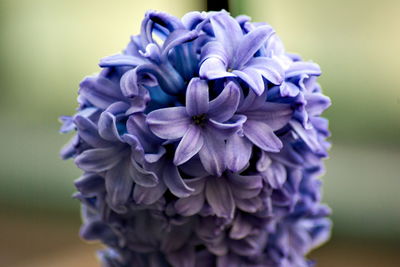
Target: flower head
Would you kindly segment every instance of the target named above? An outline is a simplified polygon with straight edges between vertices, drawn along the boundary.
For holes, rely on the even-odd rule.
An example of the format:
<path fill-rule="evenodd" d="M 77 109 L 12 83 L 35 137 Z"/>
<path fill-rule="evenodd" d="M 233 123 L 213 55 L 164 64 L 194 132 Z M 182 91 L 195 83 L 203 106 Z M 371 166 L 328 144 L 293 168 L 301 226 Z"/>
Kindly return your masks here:
<path fill-rule="evenodd" d="M 98 254 L 104 266 L 121 267 L 133 266 L 212 267 L 310 266 L 310 262 L 304 257 L 310 250 L 324 242 L 329 236 L 330 222 L 326 217 L 330 211 L 321 201 L 319 176 L 323 170 L 322 159 L 327 156 L 329 130 L 327 121 L 319 116 L 330 104 L 329 98 L 323 95 L 316 78 L 321 74 L 318 64 L 303 61 L 300 57 L 287 53 L 271 26 L 261 23 L 252 23 L 248 17 L 233 18 L 226 12 L 190 12 L 180 19 L 162 12 L 148 11 L 144 17 L 139 35 L 132 37 L 123 53 L 103 58 L 100 62 L 101 73 L 82 80 L 79 91 L 79 108 L 75 115 L 62 117 L 62 132 L 76 131 L 75 135 L 61 152 L 63 158 L 73 158 L 84 174 L 74 183 L 78 191 L 74 196 L 82 202 L 83 225 L 80 234 L 86 240 L 101 240 L 108 248 Z"/>

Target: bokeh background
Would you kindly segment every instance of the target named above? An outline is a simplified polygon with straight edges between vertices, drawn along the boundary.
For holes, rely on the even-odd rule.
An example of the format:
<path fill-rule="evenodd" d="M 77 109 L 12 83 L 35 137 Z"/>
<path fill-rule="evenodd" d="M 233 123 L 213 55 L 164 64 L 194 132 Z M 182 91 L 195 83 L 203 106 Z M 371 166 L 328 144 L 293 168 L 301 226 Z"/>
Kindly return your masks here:
<path fill-rule="evenodd" d="M 80 221 L 79 202 L 70 198 L 74 190 L 72 182 L 81 172 L 70 162 L 62 162 L 57 154 L 60 148 L 71 136 L 59 135 L 57 117 L 74 113 L 79 82 L 86 75 L 99 71 L 97 64 L 100 58 L 120 51 L 128 41 L 130 35 L 138 33 L 143 13 L 149 9 L 161 10 L 180 16 L 191 10 L 205 10 L 204 1 L 170 0 L 115 0 L 0 0 L 0 262 L 0 266 L 40 267 L 55 266 L 98 266 L 94 253 L 99 245 L 87 245 L 77 237 Z M 267 21 L 274 27 L 284 42 L 288 51 L 297 52 L 321 65 L 323 75 L 320 80 L 326 94 L 332 98 L 333 106 L 325 113 L 331 124 L 333 146 L 327 162 L 327 174 L 323 177 L 325 200 L 333 209 L 334 230 L 331 242 L 309 256 L 318 260 L 320 267 L 399 266 L 400 232 L 400 65 L 400 0 L 342 0 L 330 1 L 308 0 L 303 1 L 285 0 L 235 0 L 230 2 L 232 14 L 247 13 L 256 21 Z"/>

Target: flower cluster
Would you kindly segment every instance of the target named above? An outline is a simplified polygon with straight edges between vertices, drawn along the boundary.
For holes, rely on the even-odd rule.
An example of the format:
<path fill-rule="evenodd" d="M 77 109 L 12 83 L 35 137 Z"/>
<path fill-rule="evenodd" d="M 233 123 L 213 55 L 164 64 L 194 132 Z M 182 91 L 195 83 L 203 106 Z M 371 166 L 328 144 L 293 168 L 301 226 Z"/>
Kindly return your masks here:
<path fill-rule="evenodd" d="M 330 104 L 330 100 L 322 94 L 316 79 L 321 73 L 318 64 L 301 60 L 299 56 L 286 53 L 280 40 L 268 24 L 251 22 L 247 16 L 232 17 L 226 12 L 190 12 L 180 19 L 162 12 L 148 11 L 142 23 L 140 34 L 132 37 L 127 47 L 122 53 L 101 59 L 101 73 L 82 80 L 79 91 L 79 109 L 73 117 L 62 117 L 62 132 L 76 131 L 76 135 L 61 151 L 63 158 L 74 158 L 76 165 L 85 172 L 75 183 L 78 192 L 74 196 L 82 202 L 83 224 L 80 235 L 87 240 L 100 240 L 109 248 L 98 253 L 105 267 L 165 267 L 305 267 L 313 264 L 303 256 L 328 239 L 330 230 L 329 208 L 321 203 L 319 175 L 323 172 L 322 158 L 326 157 L 329 145 L 325 140 L 329 134 L 327 121 L 319 116 Z"/>

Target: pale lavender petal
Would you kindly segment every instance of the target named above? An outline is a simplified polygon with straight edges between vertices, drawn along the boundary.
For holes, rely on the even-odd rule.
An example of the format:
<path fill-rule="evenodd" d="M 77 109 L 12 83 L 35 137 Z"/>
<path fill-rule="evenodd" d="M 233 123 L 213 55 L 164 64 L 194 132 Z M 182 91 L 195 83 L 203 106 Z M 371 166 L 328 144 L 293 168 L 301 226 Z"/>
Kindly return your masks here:
<path fill-rule="evenodd" d="M 263 177 L 264 175 L 266 181 L 272 188 L 277 189 L 281 188 L 282 186 L 285 182 L 287 178 L 287 175 L 285 167 L 281 164 L 276 162 L 272 162 L 272 163 L 269 167 L 263 174 Z"/>
<path fill-rule="evenodd" d="M 298 87 L 294 84 L 290 82 L 285 82 L 280 86 L 280 90 L 281 96 L 286 97 L 294 97 L 298 95 L 300 91 Z"/>
<path fill-rule="evenodd" d="M 316 135 L 315 131 L 311 130 L 304 129 L 304 127 L 298 122 L 294 120 L 292 120 L 289 122 L 293 129 L 298 135 L 307 145 L 312 151 L 317 151 L 321 149 L 321 145 L 319 143 L 317 137 L 316 139 Z"/>
<path fill-rule="evenodd" d="M 274 103 L 270 102 L 266 102 L 260 107 L 244 112 L 249 121 L 254 120 L 266 123 L 273 131 L 280 129 L 287 124 L 292 116 L 293 112 L 289 104 Z"/>
<path fill-rule="evenodd" d="M 100 115 L 99 122 L 98 121 L 99 132 L 100 136 L 106 140 L 113 142 L 121 142 L 122 140 L 118 132 L 116 122 L 116 118 L 112 113 L 105 111 Z"/>
<path fill-rule="evenodd" d="M 321 70 L 318 64 L 311 62 L 298 61 L 292 63 L 289 68 L 286 72 L 286 78 L 288 78 L 303 74 L 311 75 L 315 75 L 317 76 L 321 74 Z"/>
<path fill-rule="evenodd" d="M 202 209 L 204 204 L 205 198 L 203 193 L 193 195 L 186 198 L 181 198 L 176 201 L 174 206 L 178 214 L 182 215 L 183 216 L 191 216 L 198 213 Z"/>
<path fill-rule="evenodd" d="M 133 192 L 133 198 L 135 202 L 139 204 L 150 205 L 154 203 L 160 199 L 163 195 L 166 192 L 167 188 L 163 182 L 159 180 L 159 182 L 156 186 L 152 187 L 144 187 L 139 185 L 135 185 Z"/>
<path fill-rule="evenodd" d="M 251 156 L 252 150 L 252 145 L 250 141 L 246 137 L 242 137 L 237 134 L 233 134 L 227 141 L 226 152 L 226 157 L 227 168 L 233 172 L 237 172 L 243 169 L 249 162 Z"/>
<path fill-rule="evenodd" d="M 130 161 L 132 165 L 131 172 L 131 177 L 135 183 L 144 187 L 153 187 L 157 185 L 158 181 L 158 177 L 152 172 L 146 170 L 137 163 L 135 159 L 131 155 L 131 159 Z"/>
<path fill-rule="evenodd" d="M 235 67 L 239 69 L 254 56 L 255 53 L 259 50 L 261 46 L 263 46 L 270 36 L 276 32 L 269 26 L 262 26 L 256 28 L 244 36 L 240 43 L 238 49 L 237 47 L 235 62 L 236 62 Z"/>
<path fill-rule="evenodd" d="M 218 217 L 233 218 L 235 209 L 235 204 L 233 196 L 229 185 L 223 177 L 208 177 L 205 190 L 206 198 L 208 203 Z"/>
<path fill-rule="evenodd" d="M 199 115 L 207 113 L 209 106 L 209 92 L 208 85 L 206 80 L 202 80 L 198 78 L 192 78 L 188 85 L 186 93 L 186 105 L 187 115 L 192 116 Z"/>
<path fill-rule="evenodd" d="M 225 67 L 228 66 L 229 60 L 226 54 L 225 48 L 223 47 L 222 43 L 221 43 L 217 41 L 210 41 L 202 48 L 201 53 L 201 58 L 202 62 L 210 58 L 213 58 L 218 59 L 222 62 Z"/>
<path fill-rule="evenodd" d="M 146 121 L 148 124 L 151 131 L 156 135 L 161 138 L 166 139 L 177 139 L 183 137 L 189 127 L 191 120 L 186 111 L 186 107 L 170 107 L 172 108 L 159 109 L 152 112 L 148 114 Z"/>
<path fill-rule="evenodd" d="M 230 77 L 234 77 L 236 76 L 232 73 L 227 71 L 227 67 L 224 62 L 217 58 L 208 58 L 202 62 L 200 67 L 199 74 L 201 78 L 212 80 L 222 78 Z"/>
<path fill-rule="evenodd" d="M 90 149 L 86 150 L 79 155 L 75 159 L 75 164 L 80 168 L 88 172 L 102 172 L 110 169 L 117 165 L 121 159 L 120 155 L 120 147 L 108 147 L 106 148 L 100 148 Z"/>
<path fill-rule="evenodd" d="M 218 14 L 211 17 L 210 19 L 214 34 L 217 40 L 222 43 L 227 52 L 228 58 L 232 58 L 240 42 L 243 37 L 243 34 L 239 24 L 234 18 L 230 17 L 228 13 L 223 12 Z"/>
<path fill-rule="evenodd" d="M 184 163 L 194 156 L 194 155 L 198 153 L 203 146 L 204 140 L 201 130 L 197 125 L 190 125 L 187 130 L 179 144 L 176 150 L 174 158 L 174 164 L 176 165 L 180 165 Z"/>
<path fill-rule="evenodd" d="M 83 175 L 78 179 L 74 181 L 74 185 L 78 190 L 80 192 L 84 195 L 87 196 L 93 196 L 97 194 L 95 193 L 103 192 L 104 190 L 104 178 L 98 174 L 96 173 L 86 173 Z"/>
<path fill-rule="evenodd" d="M 261 154 L 256 164 L 256 167 L 257 171 L 262 172 L 266 171 L 268 169 L 272 162 L 271 158 L 267 155 L 269 154 L 264 151 L 261 151 Z"/>
<path fill-rule="evenodd" d="M 215 121 L 212 119 L 209 120 L 206 125 L 206 129 L 213 135 L 217 138 L 217 137 L 225 140 L 227 139 L 234 134 L 238 132 L 246 121 L 246 116 L 242 115 L 234 115 L 233 118 L 229 122 L 223 123 Z"/>
<path fill-rule="evenodd" d="M 221 122 L 224 122 L 228 120 L 233 116 L 236 111 L 239 104 L 240 96 L 240 91 L 237 85 L 233 82 L 229 82 L 218 96 L 210 102 L 210 106 L 208 114 L 211 119 Z"/>
<path fill-rule="evenodd" d="M 250 71 L 250 74 L 246 72 L 239 70 L 236 70 L 232 71 L 232 73 L 239 77 L 242 81 L 246 83 L 257 95 L 261 95 L 264 91 L 265 89 L 263 81 L 261 85 L 260 81 L 260 77 L 262 78 L 260 74 L 259 73 L 255 73 Z"/>
<path fill-rule="evenodd" d="M 197 157 L 193 157 L 192 159 L 183 164 L 179 166 L 179 169 L 186 174 L 193 177 L 203 177 L 208 175 L 208 174 L 199 160 L 199 158 Z"/>
<path fill-rule="evenodd" d="M 162 173 L 164 183 L 165 183 L 168 188 L 171 192 L 171 193 L 180 198 L 182 198 L 190 196 L 190 194 L 194 192 L 194 189 L 188 187 L 182 178 L 177 168 L 173 163 L 168 161 L 168 162 L 164 163 L 163 174 Z"/>
<path fill-rule="evenodd" d="M 243 128 L 245 136 L 254 144 L 260 148 L 266 151 L 273 152 L 279 152 L 283 145 L 281 141 L 274 133 L 271 127 L 266 124 L 262 122 L 254 121 L 247 121 Z"/>
<path fill-rule="evenodd" d="M 321 113 L 331 105 L 331 102 L 330 98 L 320 93 L 311 93 L 313 94 L 308 94 L 305 96 L 307 103 L 305 107 L 306 110 L 310 116 L 317 116 L 321 115 Z"/>
<path fill-rule="evenodd" d="M 204 144 L 199 152 L 200 159 L 205 169 L 211 174 L 215 175 L 220 176 L 226 168 L 225 158 L 226 150 L 225 140 L 218 138 L 214 137 L 211 132 L 205 131 Z"/>
<path fill-rule="evenodd" d="M 263 77 L 272 83 L 277 85 L 282 83 L 284 79 L 285 75 L 285 73 L 281 65 L 277 60 L 269 58 L 261 57 L 255 57 L 257 58 L 252 58 L 246 65 L 246 66 L 254 68 L 258 70 Z"/>
<path fill-rule="evenodd" d="M 80 85 L 79 94 L 87 99 L 91 103 L 96 106 L 100 108 L 105 109 L 110 105 L 115 102 L 119 101 L 124 100 L 124 96 L 122 94 L 118 83 L 116 83 L 104 77 L 100 76 L 92 76 L 86 78 L 82 81 Z"/>

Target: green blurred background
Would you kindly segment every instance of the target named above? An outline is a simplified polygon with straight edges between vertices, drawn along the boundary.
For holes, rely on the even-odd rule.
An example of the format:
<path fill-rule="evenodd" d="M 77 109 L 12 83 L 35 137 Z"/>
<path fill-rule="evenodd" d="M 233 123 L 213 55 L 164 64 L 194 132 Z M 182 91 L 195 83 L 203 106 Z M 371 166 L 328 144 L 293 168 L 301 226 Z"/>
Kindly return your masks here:
<path fill-rule="evenodd" d="M 92 0 L 0 0 L 0 79 L 1 83 L 0 116 L 0 266 L 97 266 L 92 252 L 98 247 L 83 244 L 77 237 L 79 222 L 79 204 L 69 196 L 75 191 L 71 182 L 81 174 L 71 161 L 63 163 L 58 156 L 59 149 L 71 137 L 59 135 L 57 118 L 63 114 L 73 114 L 76 104 L 78 85 L 83 76 L 99 71 L 97 64 L 100 58 L 120 51 L 128 41 L 130 35 L 138 33 L 143 13 L 149 9 L 161 10 L 180 16 L 191 10 L 204 10 L 203 1 L 169 0 L 124 0 L 120 1 Z M 327 165 L 327 173 L 324 177 L 325 200 L 333 209 L 334 233 L 330 243 L 310 256 L 319 260 L 319 266 L 352 266 L 398 266 L 400 242 L 400 83 L 399 75 L 400 63 L 399 49 L 400 45 L 400 1 L 394 0 L 369 1 L 355 0 L 322 1 L 314 0 L 297 1 L 291 0 L 233 0 L 231 4 L 231 12 L 236 15 L 242 13 L 252 16 L 254 21 L 266 21 L 274 27 L 290 52 L 296 52 L 320 64 L 324 75 L 319 79 L 325 93 L 332 98 L 333 105 L 325 114 L 330 120 L 333 147 Z"/>

